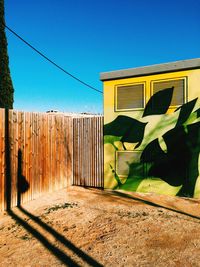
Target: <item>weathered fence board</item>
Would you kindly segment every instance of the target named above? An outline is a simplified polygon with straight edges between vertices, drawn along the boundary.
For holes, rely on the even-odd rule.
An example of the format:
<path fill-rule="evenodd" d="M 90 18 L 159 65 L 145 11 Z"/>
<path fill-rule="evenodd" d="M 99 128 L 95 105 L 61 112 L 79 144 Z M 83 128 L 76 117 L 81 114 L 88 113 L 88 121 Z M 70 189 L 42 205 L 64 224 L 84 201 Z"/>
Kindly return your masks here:
<path fill-rule="evenodd" d="M 96 116 L 94 117 L 82 117 L 73 119 L 73 185 L 87 186 L 103 188 L 104 183 L 103 174 L 103 116 Z"/>
<path fill-rule="evenodd" d="M 71 184 L 72 172 L 72 117 L 68 117 L 59 114 L 53 115 L 37 113 L 22 112 L 11 110 L 7 113 L 4 109 L 0 109 L 0 211 L 5 209 L 36 198 L 44 192 L 51 192 L 67 186 Z"/>

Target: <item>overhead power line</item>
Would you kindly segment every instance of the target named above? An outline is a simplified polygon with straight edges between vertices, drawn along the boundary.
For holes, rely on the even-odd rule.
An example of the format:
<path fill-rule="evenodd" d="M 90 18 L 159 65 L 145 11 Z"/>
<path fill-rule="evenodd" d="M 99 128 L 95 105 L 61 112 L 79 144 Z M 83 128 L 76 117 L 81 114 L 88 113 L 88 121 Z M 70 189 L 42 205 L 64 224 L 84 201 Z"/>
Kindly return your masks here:
<path fill-rule="evenodd" d="M 69 72 L 64 69 L 49 58 L 37 49 L 34 47 L 28 42 L 19 35 L 14 31 L 6 25 L 4 24 L 5 27 L 13 34 L 28 46 L 41 56 L 56 67 L 69 76 L 77 81 L 91 89 L 96 91 L 102 94 L 103 92 L 97 89 L 89 84 L 78 78 Z"/>

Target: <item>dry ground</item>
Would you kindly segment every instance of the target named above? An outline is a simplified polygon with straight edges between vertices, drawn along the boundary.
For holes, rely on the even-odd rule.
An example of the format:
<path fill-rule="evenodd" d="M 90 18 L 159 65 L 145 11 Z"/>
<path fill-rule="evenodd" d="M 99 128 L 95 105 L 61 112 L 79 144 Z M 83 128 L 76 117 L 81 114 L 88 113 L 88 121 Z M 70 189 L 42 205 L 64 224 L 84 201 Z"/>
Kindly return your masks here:
<path fill-rule="evenodd" d="M 200 266 L 200 218 L 200 201 L 188 200 L 162 196 L 134 194 L 129 199 L 121 193 L 74 187 L 49 194 L 24 205 L 22 209 L 14 208 L 10 214 L 0 213 L 0 266 L 4 267 L 21 266 L 138 266 L 181 266 Z M 190 216 L 164 208 L 148 204 L 149 200 L 161 205 L 195 215 Z M 147 199 L 142 201 L 137 198 Z"/>

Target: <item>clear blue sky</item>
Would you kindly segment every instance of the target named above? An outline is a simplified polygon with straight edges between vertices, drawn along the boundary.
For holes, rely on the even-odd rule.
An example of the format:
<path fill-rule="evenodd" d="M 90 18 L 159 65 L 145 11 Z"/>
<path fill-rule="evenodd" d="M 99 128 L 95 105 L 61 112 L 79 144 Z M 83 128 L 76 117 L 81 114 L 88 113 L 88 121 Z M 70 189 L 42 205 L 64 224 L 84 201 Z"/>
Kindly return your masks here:
<path fill-rule="evenodd" d="M 69 72 L 102 91 L 102 83 L 99 79 L 99 73 L 109 71 L 193 58 L 200 57 L 200 0 L 66 0 L 5 0 L 6 24 L 34 46 Z M 15 97 L 14 108 L 19 110 L 32 111 L 43 111 L 54 109 L 61 111 L 85 112 L 103 112 L 103 99 L 102 95 L 78 83 L 57 69 L 38 55 L 9 32 L 7 30 L 8 47 L 11 73 L 15 90 Z"/>

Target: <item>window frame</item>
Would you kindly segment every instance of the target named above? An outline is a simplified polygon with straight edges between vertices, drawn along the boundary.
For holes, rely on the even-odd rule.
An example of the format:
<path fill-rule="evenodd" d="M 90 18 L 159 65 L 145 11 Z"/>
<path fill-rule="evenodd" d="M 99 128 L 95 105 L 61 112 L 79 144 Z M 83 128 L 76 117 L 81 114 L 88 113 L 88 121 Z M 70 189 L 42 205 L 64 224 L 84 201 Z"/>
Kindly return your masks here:
<path fill-rule="evenodd" d="M 114 112 L 124 112 L 135 111 L 144 110 L 146 103 L 146 81 L 142 81 L 140 82 L 131 83 L 119 84 L 115 85 L 114 92 Z M 135 108 L 119 109 L 117 108 L 118 98 L 117 90 L 119 86 L 120 87 L 133 86 L 131 85 L 135 86 L 133 85 L 143 85 L 143 107 L 139 108 Z"/>
<path fill-rule="evenodd" d="M 180 77 L 175 77 L 171 78 L 161 79 L 151 80 L 150 83 L 150 97 L 152 97 L 154 95 L 153 90 L 154 83 L 160 82 L 164 82 L 176 80 L 184 80 L 184 96 L 183 103 L 178 105 L 171 105 L 170 104 L 169 109 L 174 109 L 181 106 L 182 105 L 188 102 L 188 77 L 186 76 L 178 76 Z"/>

